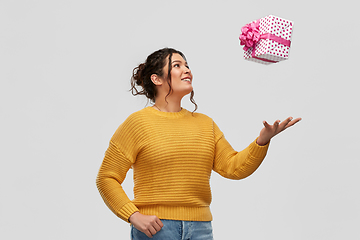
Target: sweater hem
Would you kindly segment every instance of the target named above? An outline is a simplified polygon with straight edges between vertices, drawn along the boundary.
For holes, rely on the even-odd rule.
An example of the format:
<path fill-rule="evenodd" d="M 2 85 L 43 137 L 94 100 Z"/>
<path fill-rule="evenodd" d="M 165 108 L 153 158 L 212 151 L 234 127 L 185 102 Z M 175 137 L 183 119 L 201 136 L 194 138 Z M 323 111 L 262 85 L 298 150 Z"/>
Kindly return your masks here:
<path fill-rule="evenodd" d="M 137 206 L 140 212 L 141 213 L 147 215 L 154 215 L 161 219 L 173 220 L 192 221 L 212 221 L 212 215 L 209 206 L 201 207 L 179 206 L 154 205 L 148 206 Z"/>

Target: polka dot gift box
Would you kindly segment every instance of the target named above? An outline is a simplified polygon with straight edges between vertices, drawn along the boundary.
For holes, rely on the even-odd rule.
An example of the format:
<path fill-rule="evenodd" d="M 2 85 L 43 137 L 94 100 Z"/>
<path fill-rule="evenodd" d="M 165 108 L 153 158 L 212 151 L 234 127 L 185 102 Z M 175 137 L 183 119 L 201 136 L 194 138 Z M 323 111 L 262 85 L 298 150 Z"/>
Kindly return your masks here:
<path fill-rule="evenodd" d="M 240 45 L 244 45 L 244 59 L 264 64 L 269 64 L 278 62 L 284 60 L 288 59 L 291 42 L 291 37 L 293 25 L 293 22 L 282 18 L 271 15 L 270 15 L 247 24 L 241 28 L 241 32 L 242 32 L 239 38 L 240 40 Z"/>

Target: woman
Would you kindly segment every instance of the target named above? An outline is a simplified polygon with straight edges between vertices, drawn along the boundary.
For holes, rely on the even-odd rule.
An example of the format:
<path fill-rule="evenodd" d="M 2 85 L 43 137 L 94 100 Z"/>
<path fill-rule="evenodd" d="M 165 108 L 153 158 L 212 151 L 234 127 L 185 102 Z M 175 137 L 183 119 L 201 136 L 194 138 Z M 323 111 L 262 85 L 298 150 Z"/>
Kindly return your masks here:
<path fill-rule="evenodd" d="M 300 118 L 294 120 L 290 117 L 282 122 L 278 121 L 271 125 L 264 121 L 264 127 L 261 131 L 259 137 L 241 152 L 235 152 L 212 119 L 202 114 L 188 111 L 181 107 L 181 101 L 184 96 L 191 93 L 190 99 L 197 110 L 197 106 L 193 98 L 194 94 L 192 85 L 193 77 L 184 55 L 179 51 L 165 47 L 149 55 L 145 62 L 134 69 L 131 83 L 133 95 L 144 95 L 155 104 L 130 115 L 119 127 L 111 139 L 97 178 L 97 187 L 107 206 L 120 218 L 131 223 L 131 238 L 135 240 L 144 239 L 204 239 L 208 240 L 213 239 L 211 223 L 212 217 L 209 207 L 211 200 L 211 193 L 209 183 L 212 170 L 227 178 L 234 179 L 242 179 L 252 174 L 259 166 L 266 155 L 270 139 L 282 131 L 298 122 Z M 121 185 L 130 167 L 134 170 L 134 201 L 130 200 L 122 189 Z"/>

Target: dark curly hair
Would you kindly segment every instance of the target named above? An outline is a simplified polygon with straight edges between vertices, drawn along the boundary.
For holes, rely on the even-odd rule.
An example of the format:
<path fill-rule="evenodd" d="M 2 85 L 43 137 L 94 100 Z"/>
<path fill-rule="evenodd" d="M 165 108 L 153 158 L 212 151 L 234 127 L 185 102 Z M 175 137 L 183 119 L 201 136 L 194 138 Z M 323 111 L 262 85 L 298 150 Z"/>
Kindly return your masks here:
<path fill-rule="evenodd" d="M 170 73 L 172 68 L 171 59 L 173 54 L 176 53 L 182 56 L 186 62 L 185 55 L 181 52 L 177 50 L 170 48 L 164 48 L 154 52 L 147 57 L 146 61 L 133 69 L 133 73 L 131 79 L 131 88 L 130 90 L 134 96 L 139 95 L 145 95 L 150 101 L 154 103 L 157 95 L 156 86 L 151 80 L 151 75 L 155 74 L 161 77 L 165 77 L 164 76 L 163 68 L 165 67 L 167 58 L 168 58 L 168 71 L 167 75 L 168 77 L 167 82 L 169 86 L 169 91 L 166 97 L 170 95 L 172 91 L 171 84 L 171 75 Z M 192 91 L 190 96 L 190 100 L 195 106 L 195 111 L 197 110 L 197 105 L 194 99 L 194 91 Z M 138 90 L 137 87 L 141 87 L 141 90 Z"/>

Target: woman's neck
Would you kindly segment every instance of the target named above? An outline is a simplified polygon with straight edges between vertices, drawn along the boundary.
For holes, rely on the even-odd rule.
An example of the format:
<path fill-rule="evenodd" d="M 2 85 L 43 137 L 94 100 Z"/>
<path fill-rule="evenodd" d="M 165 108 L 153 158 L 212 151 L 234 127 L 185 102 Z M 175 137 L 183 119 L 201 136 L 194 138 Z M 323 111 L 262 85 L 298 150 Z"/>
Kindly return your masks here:
<path fill-rule="evenodd" d="M 169 98 L 166 99 L 168 101 L 165 101 L 165 99 L 160 99 L 158 97 L 155 101 L 155 103 L 152 107 L 160 111 L 165 112 L 177 112 L 181 111 L 181 98 L 179 101 L 175 101 Z"/>

